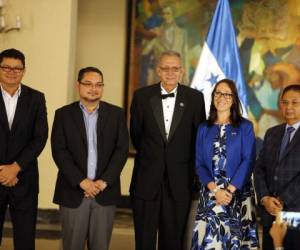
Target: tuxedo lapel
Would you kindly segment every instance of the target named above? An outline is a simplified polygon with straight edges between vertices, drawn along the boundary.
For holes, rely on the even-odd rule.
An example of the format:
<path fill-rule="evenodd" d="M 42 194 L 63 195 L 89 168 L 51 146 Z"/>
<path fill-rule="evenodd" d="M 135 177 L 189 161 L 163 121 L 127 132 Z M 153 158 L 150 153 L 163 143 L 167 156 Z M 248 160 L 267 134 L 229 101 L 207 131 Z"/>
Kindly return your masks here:
<path fill-rule="evenodd" d="M 175 131 L 178 126 L 179 122 L 180 122 L 185 109 L 187 104 L 186 101 L 183 91 L 183 90 L 179 84 L 178 86 L 176 100 L 174 109 L 172 121 L 168 138 L 168 141 L 170 141 L 175 132 Z"/>
<path fill-rule="evenodd" d="M 82 138 L 85 148 L 87 149 L 87 138 L 86 131 L 85 127 L 83 114 L 81 109 L 79 105 L 79 102 L 75 102 L 73 106 L 73 116 L 74 122 L 77 126 L 78 127 L 78 131 L 80 135 Z"/>
<path fill-rule="evenodd" d="M 164 118 L 163 114 L 162 101 L 160 97 L 160 86 L 158 83 L 157 87 L 158 85 L 156 92 L 154 96 L 152 96 L 150 101 L 153 113 L 154 116 L 157 123 L 162 136 L 165 142 L 167 141 L 165 129 Z"/>
<path fill-rule="evenodd" d="M 0 124 L 2 124 L 2 126 L 7 132 L 9 129 L 8 119 L 7 117 L 6 110 L 3 98 L 1 88 L 0 90 L 0 96 L 1 94 L 0 99 Z"/>

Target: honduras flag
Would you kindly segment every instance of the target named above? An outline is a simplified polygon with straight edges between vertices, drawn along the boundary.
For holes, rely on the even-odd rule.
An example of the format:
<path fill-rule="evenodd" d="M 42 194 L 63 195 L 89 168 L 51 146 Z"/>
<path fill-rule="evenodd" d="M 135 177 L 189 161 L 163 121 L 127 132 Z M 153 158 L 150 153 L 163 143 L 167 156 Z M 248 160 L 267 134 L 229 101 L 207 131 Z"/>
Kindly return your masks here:
<path fill-rule="evenodd" d="M 206 112 L 207 116 L 209 113 L 211 98 L 211 93 L 216 82 L 225 78 L 229 78 L 235 82 L 243 108 L 243 116 L 247 116 L 246 110 L 247 106 L 247 95 L 246 88 L 243 76 L 242 66 L 241 66 L 238 47 L 236 39 L 236 36 L 232 20 L 231 12 L 228 0 L 219 0 L 217 5 L 209 31 L 205 42 L 202 51 L 194 76 L 191 85 L 191 87 L 203 92 L 205 98 Z"/>

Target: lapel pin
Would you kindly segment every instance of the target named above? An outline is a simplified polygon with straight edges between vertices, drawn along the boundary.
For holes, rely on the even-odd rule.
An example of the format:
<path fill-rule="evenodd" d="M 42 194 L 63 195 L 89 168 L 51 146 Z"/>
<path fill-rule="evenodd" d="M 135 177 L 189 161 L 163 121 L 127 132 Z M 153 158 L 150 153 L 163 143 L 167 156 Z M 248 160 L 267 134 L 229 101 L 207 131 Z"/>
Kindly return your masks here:
<path fill-rule="evenodd" d="M 237 135 L 237 133 L 235 132 L 231 132 L 232 137 L 233 136 Z"/>
<path fill-rule="evenodd" d="M 182 102 L 181 101 L 179 105 L 181 106 L 179 107 L 184 107 L 184 103 Z"/>

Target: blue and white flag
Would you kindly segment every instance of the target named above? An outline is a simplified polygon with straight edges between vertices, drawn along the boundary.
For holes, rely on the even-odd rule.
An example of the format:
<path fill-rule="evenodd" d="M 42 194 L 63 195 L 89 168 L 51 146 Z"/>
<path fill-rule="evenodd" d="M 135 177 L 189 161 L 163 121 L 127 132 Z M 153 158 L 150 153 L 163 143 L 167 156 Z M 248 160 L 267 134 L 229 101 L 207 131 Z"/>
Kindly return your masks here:
<path fill-rule="evenodd" d="M 235 82 L 243 108 L 243 116 L 247 116 L 246 107 L 247 109 L 247 94 L 242 68 L 240 61 L 239 52 L 229 4 L 227 0 L 219 0 L 217 5 L 209 31 L 205 42 L 202 51 L 194 76 L 191 85 L 191 87 L 203 92 L 206 106 L 206 113 L 208 116 L 210 107 L 212 90 L 216 82 L 225 78 L 229 78 Z"/>

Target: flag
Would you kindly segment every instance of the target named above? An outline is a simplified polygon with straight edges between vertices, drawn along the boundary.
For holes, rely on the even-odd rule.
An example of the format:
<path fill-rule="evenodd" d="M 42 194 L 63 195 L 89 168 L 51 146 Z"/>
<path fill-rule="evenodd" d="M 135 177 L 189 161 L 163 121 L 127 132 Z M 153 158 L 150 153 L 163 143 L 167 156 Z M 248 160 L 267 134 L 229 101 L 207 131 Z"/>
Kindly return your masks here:
<path fill-rule="evenodd" d="M 242 105 L 243 111 L 243 117 L 247 116 L 246 107 L 247 109 L 247 92 L 243 75 L 242 67 L 240 62 L 239 51 L 237 43 L 236 36 L 233 24 L 231 12 L 228 0 L 219 0 L 217 5 L 207 37 L 203 47 L 199 61 L 190 87 L 200 90 L 204 95 L 206 107 L 206 114 L 209 114 L 211 99 L 211 94 L 215 84 L 218 81 L 225 78 L 229 78 L 235 82 Z"/>

